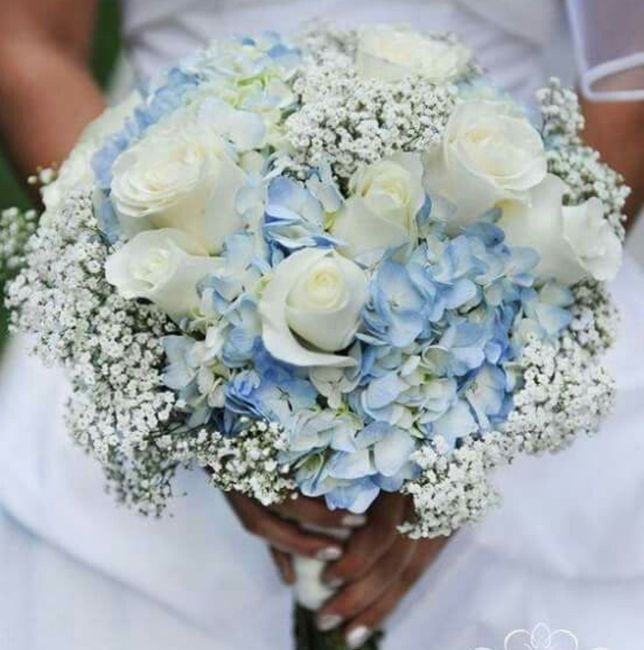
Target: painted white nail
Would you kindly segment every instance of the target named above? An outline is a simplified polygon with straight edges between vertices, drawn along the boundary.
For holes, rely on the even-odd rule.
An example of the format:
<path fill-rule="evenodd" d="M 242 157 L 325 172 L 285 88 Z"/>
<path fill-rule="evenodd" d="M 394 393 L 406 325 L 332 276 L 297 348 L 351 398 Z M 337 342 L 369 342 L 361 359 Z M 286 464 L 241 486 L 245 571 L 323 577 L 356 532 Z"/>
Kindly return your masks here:
<path fill-rule="evenodd" d="M 317 559 L 323 561 L 334 561 L 339 559 L 342 555 L 342 548 L 333 546 L 323 549 L 317 553 Z"/>
<path fill-rule="evenodd" d="M 371 631 L 365 626 L 361 626 L 352 630 L 347 634 L 346 639 L 347 644 L 350 650 L 356 650 L 362 646 L 369 638 L 371 635 Z"/>
<path fill-rule="evenodd" d="M 323 615 L 318 618 L 316 623 L 319 630 L 323 632 L 327 632 L 332 630 L 338 627 L 342 622 L 342 618 L 338 615 L 330 614 L 326 614 L 328 615 Z"/>
<path fill-rule="evenodd" d="M 342 520 L 342 525 L 346 527 L 353 528 L 358 528 L 363 526 L 367 523 L 367 519 L 364 515 L 348 514 Z"/>
<path fill-rule="evenodd" d="M 325 581 L 326 587 L 327 586 L 331 589 L 336 590 L 340 588 L 344 583 L 344 580 L 341 578 L 334 578 L 327 581 Z"/>

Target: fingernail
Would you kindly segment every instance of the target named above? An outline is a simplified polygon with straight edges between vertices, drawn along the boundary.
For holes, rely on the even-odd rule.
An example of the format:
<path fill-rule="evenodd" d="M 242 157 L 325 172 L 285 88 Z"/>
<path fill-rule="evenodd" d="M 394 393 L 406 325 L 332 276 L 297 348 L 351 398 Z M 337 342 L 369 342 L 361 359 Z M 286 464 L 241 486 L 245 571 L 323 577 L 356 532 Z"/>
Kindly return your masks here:
<path fill-rule="evenodd" d="M 323 561 L 334 561 L 339 559 L 342 555 L 342 549 L 338 547 L 332 546 L 334 547 L 328 547 L 319 551 L 316 556 L 317 559 Z"/>
<path fill-rule="evenodd" d="M 368 640 L 371 635 L 371 631 L 365 626 L 361 626 L 352 630 L 347 634 L 346 639 L 347 644 L 350 650 L 355 650 L 359 648 Z"/>
<path fill-rule="evenodd" d="M 346 527 L 353 528 L 358 528 L 363 526 L 367 523 L 367 519 L 364 515 L 348 514 L 342 520 L 342 525 Z"/>
<path fill-rule="evenodd" d="M 331 589 L 335 590 L 339 588 L 344 584 L 344 580 L 342 578 L 336 577 L 338 578 L 331 578 L 323 582 Z"/>
<path fill-rule="evenodd" d="M 319 616 L 316 623 L 319 630 L 323 632 L 327 632 L 332 630 L 338 627 L 342 623 L 342 619 L 339 615 L 331 614 Z"/>

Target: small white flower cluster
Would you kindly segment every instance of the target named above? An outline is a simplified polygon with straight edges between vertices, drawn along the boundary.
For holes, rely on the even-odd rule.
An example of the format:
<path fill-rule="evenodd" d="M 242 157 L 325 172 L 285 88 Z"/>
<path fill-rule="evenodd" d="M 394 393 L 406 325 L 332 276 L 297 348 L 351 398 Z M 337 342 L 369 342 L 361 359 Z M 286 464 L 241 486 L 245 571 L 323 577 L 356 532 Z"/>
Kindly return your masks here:
<path fill-rule="evenodd" d="M 570 205 L 577 205 L 593 197 L 599 198 L 603 203 L 606 216 L 618 235 L 623 239 L 625 235 L 623 209 L 630 190 L 624 183 L 623 177 L 601 161 L 599 153 L 592 148 L 584 145 L 579 133 L 584 125 L 584 121 L 576 94 L 570 89 L 562 88 L 558 79 L 551 79 L 549 85 L 538 93 L 543 121 L 542 129 L 545 141 L 551 145 L 547 147 L 548 165 L 549 171 L 563 180 L 569 186 L 563 200 Z"/>
<path fill-rule="evenodd" d="M 417 152 L 424 151 L 442 132 L 453 109 L 458 94 L 454 84 L 436 85 L 419 77 L 407 77 L 387 85 L 375 80 L 359 78 L 349 57 L 339 50 L 326 52 L 320 54 L 321 60 L 305 66 L 294 87 L 302 103 L 301 109 L 286 120 L 286 134 L 293 148 L 294 168 L 303 170 L 327 161 L 339 180 L 347 180 L 363 163 L 373 163 L 398 151 Z"/>
<path fill-rule="evenodd" d="M 239 492 L 255 499 L 266 506 L 283 501 L 286 495 L 296 492 L 297 486 L 291 477 L 289 467 L 278 462 L 279 454 L 287 450 L 287 438 L 283 430 L 275 423 L 267 423 L 263 421 L 251 421 L 246 418 L 241 418 L 239 423 L 243 430 L 236 436 L 226 436 L 218 433 L 208 434 L 204 429 L 199 436 L 211 435 L 213 445 L 205 453 L 198 454 L 197 462 L 205 468 L 210 475 L 214 486 L 225 491 Z"/>
<path fill-rule="evenodd" d="M 585 349 L 590 355 L 597 356 L 605 352 L 614 345 L 617 334 L 619 315 L 608 290 L 604 284 L 595 281 L 587 280 L 573 287 L 574 302 L 570 309 L 573 318 L 569 328 L 569 334 L 581 348 Z"/>
<path fill-rule="evenodd" d="M 490 480 L 490 473 L 495 467 L 508 463 L 513 454 L 513 443 L 510 438 L 498 432 L 487 433 L 484 440 L 472 438 L 465 439 L 459 448 L 448 454 L 448 448 L 442 449 L 439 441 L 433 441 L 432 445 L 425 445 L 415 452 L 414 459 L 420 469 L 419 477 L 404 484 L 404 492 L 413 498 L 416 518 L 400 527 L 400 532 L 416 539 L 448 535 L 466 523 L 479 521 L 488 510 L 499 503 L 500 498 Z"/>
<path fill-rule="evenodd" d="M 60 212 L 45 212 L 37 233 L 29 242 L 26 253 L 27 267 L 9 284 L 7 303 L 13 311 L 13 327 L 35 335 L 35 351 L 49 363 L 62 363 L 68 372 L 72 388 L 67 414 L 67 422 L 72 436 L 99 460 L 119 497 L 147 511 L 160 511 L 170 492 L 170 480 L 178 460 L 184 458 L 186 442 L 181 435 L 174 436 L 172 453 L 154 449 L 154 440 L 160 430 L 167 426 L 177 396 L 163 387 L 160 372 L 163 362 L 161 339 L 172 327 L 168 318 L 155 308 L 124 299 L 104 279 L 104 262 L 109 249 L 97 231 L 92 202 L 88 193 L 78 193 L 69 197 Z"/>
<path fill-rule="evenodd" d="M 570 144 L 581 144 L 580 132 L 584 127 L 585 121 L 580 109 L 579 101 L 576 93 L 570 88 L 563 86 L 558 78 L 551 78 L 547 86 L 537 91 L 537 98 L 540 104 L 541 114 L 543 122 L 542 133 L 544 138 L 550 138 Z"/>
<path fill-rule="evenodd" d="M 563 198 L 568 205 L 577 205 L 592 197 L 598 197 L 602 202 L 605 208 L 605 214 L 618 236 L 623 239 L 625 235 L 623 209 L 630 190 L 623 182 L 622 176 L 600 161 L 599 153 L 590 147 L 573 145 L 567 149 L 551 149 L 547 151 L 549 170 L 567 183 L 569 190 Z"/>
<path fill-rule="evenodd" d="M 70 196 L 60 212 L 46 212 L 26 252 L 28 265 L 9 286 L 7 305 L 13 309 L 13 327 L 36 335 L 35 352 L 50 363 L 63 363 L 69 375 L 72 389 L 65 420 L 73 438 L 102 464 L 110 487 L 120 500 L 147 514 L 161 514 L 172 494 L 172 481 L 178 466 L 197 464 L 211 469 L 214 482 L 223 489 L 241 491 L 269 504 L 282 499 L 294 485 L 278 466 L 277 457 L 285 442 L 282 431 L 258 421 L 234 439 L 216 433 L 190 430 L 172 415 L 180 405 L 174 392 L 164 388 L 160 373 L 166 361 L 161 340 L 176 328 L 158 308 L 124 299 L 105 281 L 104 266 L 109 247 L 97 231 L 92 202 L 87 192 Z M 2 239 L 18 251 L 25 247 L 21 230 L 19 235 Z M 14 223 L 18 213 L 7 211 L 6 219 Z"/>
<path fill-rule="evenodd" d="M 597 431 L 601 421 L 612 409 L 614 400 L 614 381 L 598 360 L 579 345 L 573 336 L 566 333 L 557 346 L 535 340 L 528 342 L 519 363 L 522 387 L 514 397 L 514 408 L 501 430 L 516 442 L 518 451 L 535 454 L 545 451 L 557 451 L 568 446 L 579 434 L 591 434 Z"/>
<path fill-rule="evenodd" d="M 38 216 L 35 210 L 30 210 L 22 212 L 17 208 L 10 208 L 0 212 L 0 281 L 5 282 L 14 276 L 24 264 L 24 250 L 26 242 L 36 229 L 38 224 Z"/>

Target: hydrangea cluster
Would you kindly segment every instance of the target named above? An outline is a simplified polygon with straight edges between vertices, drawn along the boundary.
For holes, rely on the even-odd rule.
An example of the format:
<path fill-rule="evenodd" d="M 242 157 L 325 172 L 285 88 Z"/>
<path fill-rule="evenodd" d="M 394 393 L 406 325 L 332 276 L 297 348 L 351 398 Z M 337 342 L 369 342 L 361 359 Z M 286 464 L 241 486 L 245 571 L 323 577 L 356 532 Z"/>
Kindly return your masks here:
<path fill-rule="evenodd" d="M 267 505 L 296 494 L 325 498 L 329 507 L 364 512 L 382 491 L 410 494 L 417 514 L 403 529 L 414 538 L 444 534 L 480 516 L 497 499 L 489 479 L 492 469 L 518 453 L 560 449 L 578 433 L 595 431 L 611 405 L 613 389 L 600 358 L 614 337 L 613 310 L 603 284 L 616 274 L 621 255 L 620 215 L 625 194 L 618 176 L 600 164 L 578 137 L 581 121 L 572 94 L 554 83 L 541 95 L 543 123 L 534 125 L 520 107 L 482 81 L 471 53 L 454 38 L 380 26 L 348 33 L 318 30 L 291 45 L 275 34 L 217 42 L 160 78 L 142 95 L 107 113 L 84 137 L 44 194 L 46 210 L 34 235 L 9 212 L 0 218 L 5 264 L 20 271 L 7 292 L 15 327 L 36 335 L 36 350 L 45 360 L 65 364 L 73 384 L 67 418 L 72 435 L 100 461 L 118 497 L 146 512 L 160 513 L 170 497 L 174 472 L 181 466 L 205 468 L 215 486 L 248 494 Z"/>

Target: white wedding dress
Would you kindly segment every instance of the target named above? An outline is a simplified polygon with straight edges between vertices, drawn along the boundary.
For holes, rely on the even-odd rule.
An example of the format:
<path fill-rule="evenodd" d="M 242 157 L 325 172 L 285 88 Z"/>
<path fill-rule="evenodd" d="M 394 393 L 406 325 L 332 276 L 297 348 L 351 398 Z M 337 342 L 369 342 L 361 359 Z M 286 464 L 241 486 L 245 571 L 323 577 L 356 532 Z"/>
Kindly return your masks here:
<path fill-rule="evenodd" d="M 199 474 L 182 474 L 178 490 L 189 493 L 173 502 L 173 518 L 147 521 L 118 506 L 104 492 L 100 469 L 67 441 L 61 418 L 66 385 L 58 372 L 44 369 L 25 354 L 23 340 L 11 345 L 0 378 L 0 650 L 287 650 L 290 646 L 291 597 L 279 580 L 263 544 L 242 531 L 222 496 L 207 486 Z M 523 459 L 497 474 L 505 504 L 480 525 L 460 531 L 389 622 L 386 649 L 473 650 L 481 646 L 502 650 L 504 636 L 515 628 L 532 628 L 541 620 L 553 628 L 569 628 L 579 637 L 580 649 L 644 650 L 644 446 L 644 303 L 644 277 L 632 260 L 627 260 L 613 290 L 622 313 L 621 337 L 609 360 L 619 385 L 617 409 L 598 437 L 579 440 L 571 450 L 557 456 Z M 409 0 L 405 1 L 345 0 L 129 0 L 124 3 L 124 38 L 136 71 L 144 77 L 213 36 L 271 28 L 288 33 L 304 20 L 322 15 L 344 24 L 377 21 L 411 22 L 420 29 L 458 32 L 477 53 L 498 83 L 530 103 L 534 89 L 551 73 L 560 73 L 552 45 L 563 23 L 557 0 L 527 3 L 516 0 Z"/>

